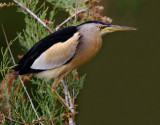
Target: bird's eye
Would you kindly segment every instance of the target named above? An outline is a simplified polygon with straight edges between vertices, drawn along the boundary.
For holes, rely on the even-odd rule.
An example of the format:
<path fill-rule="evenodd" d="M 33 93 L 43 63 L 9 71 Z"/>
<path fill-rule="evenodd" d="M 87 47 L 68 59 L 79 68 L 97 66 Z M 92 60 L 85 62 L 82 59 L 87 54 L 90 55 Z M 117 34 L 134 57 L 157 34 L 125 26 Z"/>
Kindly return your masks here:
<path fill-rule="evenodd" d="M 105 25 L 101 25 L 99 26 L 100 30 L 101 30 L 109 26 Z"/>

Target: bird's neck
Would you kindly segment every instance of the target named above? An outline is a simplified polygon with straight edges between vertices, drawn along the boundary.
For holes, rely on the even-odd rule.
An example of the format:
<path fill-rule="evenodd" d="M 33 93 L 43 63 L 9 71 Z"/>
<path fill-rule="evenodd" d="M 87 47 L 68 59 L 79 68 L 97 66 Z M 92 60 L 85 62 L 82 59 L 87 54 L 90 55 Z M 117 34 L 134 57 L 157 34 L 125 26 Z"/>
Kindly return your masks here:
<path fill-rule="evenodd" d="M 98 36 L 93 37 L 89 39 L 88 38 L 87 36 L 84 36 L 80 38 L 80 41 L 77 49 L 77 53 L 82 56 L 82 59 L 84 55 L 85 55 L 84 59 L 85 58 L 88 60 L 95 56 L 100 49 L 102 44 L 102 40 L 100 36 L 96 35 Z"/>

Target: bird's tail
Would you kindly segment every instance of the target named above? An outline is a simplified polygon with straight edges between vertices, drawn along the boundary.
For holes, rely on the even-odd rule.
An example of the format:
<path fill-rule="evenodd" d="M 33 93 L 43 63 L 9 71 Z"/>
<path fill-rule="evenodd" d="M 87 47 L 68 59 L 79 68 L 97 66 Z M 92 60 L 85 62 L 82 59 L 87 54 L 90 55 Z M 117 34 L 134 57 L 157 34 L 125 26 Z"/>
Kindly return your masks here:
<path fill-rule="evenodd" d="M 19 70 L 22 68 L 18 65 L 14 66 L 12 69 L 15 71 L 11 74 L 15 75 L 19 75 Z"/>

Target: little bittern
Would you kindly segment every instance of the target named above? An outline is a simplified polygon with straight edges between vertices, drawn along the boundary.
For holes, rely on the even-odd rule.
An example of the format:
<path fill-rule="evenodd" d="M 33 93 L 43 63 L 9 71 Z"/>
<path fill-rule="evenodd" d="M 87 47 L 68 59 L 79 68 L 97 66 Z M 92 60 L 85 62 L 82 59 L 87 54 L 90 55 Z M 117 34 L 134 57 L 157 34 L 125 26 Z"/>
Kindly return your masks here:
<path fill-rule="evenodd" d="M 55 90 L 60 81 L 61 80 L 69 73 L 74 69 L 78 67 L 84 63 L 88 61 L 97 54 L 97 53 L 100 49 L 102 44 L 102 39 L 101 37 L 105 34 L 116 31 L 120 31 L 135 30 L 135 28 L 128 27 L 115 25 L 99 21 L 88 21 L 86 22 L 76 26 L 72 26 L 65 28 L 62 29 L 47 36 L 38 42 L 25 54 L 16 67 L 14 67 L 15 73 L 20 75 L 32 73 L 36 73 L 38 77 L 50 79 L 51 78 L 55 78 L 52 88 Z"/>

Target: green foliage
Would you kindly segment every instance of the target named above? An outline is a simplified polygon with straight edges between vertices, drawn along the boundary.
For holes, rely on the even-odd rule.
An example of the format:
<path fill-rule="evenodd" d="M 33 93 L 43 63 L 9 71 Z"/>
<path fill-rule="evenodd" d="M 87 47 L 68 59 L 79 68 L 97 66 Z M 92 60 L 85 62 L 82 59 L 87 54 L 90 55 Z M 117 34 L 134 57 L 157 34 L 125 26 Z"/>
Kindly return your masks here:
<path fill-rule="evenodd" d="M 7 91 L 1 91 L 0 95 L 4 98 L 0 101 L 3 102 L 3 106 L 0 107 L 2 112 L 7 116 L 17 121 L 22 122 L 26 124 L 37 124 L 37 119 L 35 113 L 33 110 L 24 90 L 21 84 L 19 77 L 12 77 L 11 72 L 12 67 L 13 66 L 9 67 L 12 62 L 11 58 L 9 55 L 8 47 L 5 51 L 2 47 L 1 52 L 3 56 L 3 60 L 1 62 L 0 68 L 2 80 L 0 87 L 5 86 L 7 89 Z M 62 105 L 52 93 L 51 86 L 54 80 L 47 81 L 40 79 L 35 76 L 31 77 L 29 76 L 25 76 L 22 78 L 25 83 L 29 92 L 32 97 L 32 100 L 37 111 L 41 119 L 43 124 L 54 124 L 53 123 L 60 125 L 64 122 L 62 117 L 59 116 L 66 113 L 65 109 Z M 75 0 L 47 0 L 53 8 L 52 11 L 47 11 L 49 10 L 45 3 L 41 4 L 36 0 L 21 0 L 20 4 L 21 2 L 26 7 L 34 13 L 42 20 L 48 18 L 49 20 L 53 20 L 53 24 L 47 24 L 55 32 L 54 21 L 54 15 L 58 14 L 58 10 L 62 10 L 69 9 L 69 16 L 75 9 L 76 11 L 75 4 L 76 6 Z M 26 24 L 26 28 L 22 32 L 22 33 L 18 35 L 19 42 L 23 49 L 25 53 L 38 41 L 50 33 L 45 29 L 41 23 L 40 23 L 30 15 L 22 8 L 18 7 L 17 11 L 25 14 L 24 20 Z M 82 88 L 84 83 L 85 75 L 80 77 L 74 78 L 77 72 L 75 69 L 67 78 L 67 82 L 69 90 L 71 97 L 77 98 L 77 96 Z M 78 0 L 78 9 L 83 9 L 86 5 L 82 1 Z M 60 86 L 57 87 L 57 91 L 64 99 L 64 92 Z M 10 122 L 6 121 L 5 124 L 10 124 Z M 71 22 L 75 22 L 74 18 Z M 70 25 L 69 21 L 66 25 Z M 6 110 L 3 110 L 5 106 Z M 56 118 L 53 122 L 53 120 L 56 116 Z M 74 95 L 72 94 L 74 90 Z M 81 19 L 78 20 L 81 21 Z"/>
<path fill-rule="evenodd" d="M 46 0 L 57 8 L 64 10 L 67 9 L 72 10 L 76 10 L 76 0 Z M 84 0 L 77 0 L 78 9 L 82 9 L 86 8 L 86 4 L 84 4 Z"/>
<path fill-rule="evenodd" d="M 45 28 L 44 28 L 42 24 L 41 24 L 35 19 L 30 15 L 26 15 L 24 19 L 24 20 L 26 24 L 26 29 L 23 30 L 23 36 L 22 34 L 19 38 L 19 41 L 22 46 L 22 47 L 26 49 L 25 51 L 29 49 L 38 41 L 44 37 L 50 34 L 49 33 Z M 24 2 L 26 7 L 30 9 L 33 12 L 42 20 L 46 18 L 48 8 L 46 6 L 45 8 L 45 3 L 43 3 L 38 9 L 37 7 L 38 1 L 36 0 L 31 4 L 29 4 L 29 1 L 31 0 L 28 0 Z M 19 12 L 24 12 L 24 10 L 19 10 Z"/>

